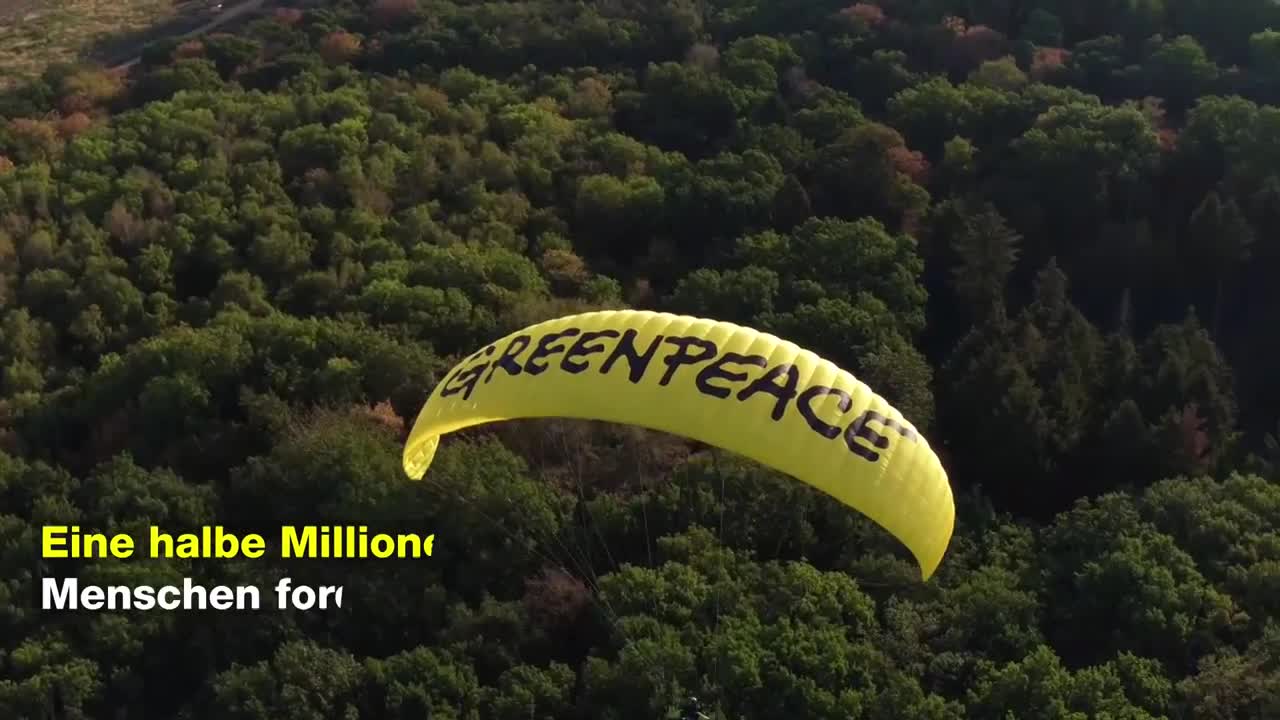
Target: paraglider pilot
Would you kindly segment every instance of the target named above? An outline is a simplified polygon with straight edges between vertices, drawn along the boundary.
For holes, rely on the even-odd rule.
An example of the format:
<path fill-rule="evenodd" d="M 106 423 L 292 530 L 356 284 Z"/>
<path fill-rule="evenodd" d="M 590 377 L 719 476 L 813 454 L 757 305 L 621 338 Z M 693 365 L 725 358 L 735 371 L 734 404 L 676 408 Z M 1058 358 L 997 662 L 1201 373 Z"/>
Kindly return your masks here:
<path fill-rule="evenodd" d="M 681 720 L 710 720 L 710 717 L 701 711 L 701 704 L 699 700 L 696 696 L 690 696 L 684 706 L 681 716 Z"/>

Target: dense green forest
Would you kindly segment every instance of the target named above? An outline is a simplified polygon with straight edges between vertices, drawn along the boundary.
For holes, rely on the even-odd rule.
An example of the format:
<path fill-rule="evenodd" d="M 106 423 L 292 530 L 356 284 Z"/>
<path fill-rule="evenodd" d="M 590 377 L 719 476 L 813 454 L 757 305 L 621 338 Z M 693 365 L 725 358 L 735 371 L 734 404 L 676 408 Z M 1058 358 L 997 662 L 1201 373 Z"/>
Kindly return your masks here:
<path fill-rule="evenodd" d="M 648 720 L 670 717 L 690 694 L 715 718 L 1124 720 L 1280 718 L 1280 30 L 1280 6 L 1267 0 L 939 0 L 844 3 L 821 0 L 524 1 L 348 0 L 278 8 L 240 32 L 152 45 L 129 75 L 64 65 L 0 97 L 0 716 L 21 719 L 347 720 L 385 718 Z M 399 464 L 406 426 L 452 363 L 509 331 L 569 312 L 627 306 L 743 322 L 806 346 L 857 374 L 914 420 L 943 458 L 957 496 L 956 535 L 937 575 L 926 584 L 896 541 L 851 509 L 736 455 L 623 425 L 545 420 L 477 427 L 446 443 L 424 482 L 407 481 Z M 42 560 L 39 529 L 48 523 L 132 533 L 216 524 L 273 537 L 286 524 L 331 523 L 436 533 L 435 556 L 425 560 Z M 343 583 L 345 607 L 316 612 L 41 612 L 39 579 L 52 574 L 99 583 Z"/>

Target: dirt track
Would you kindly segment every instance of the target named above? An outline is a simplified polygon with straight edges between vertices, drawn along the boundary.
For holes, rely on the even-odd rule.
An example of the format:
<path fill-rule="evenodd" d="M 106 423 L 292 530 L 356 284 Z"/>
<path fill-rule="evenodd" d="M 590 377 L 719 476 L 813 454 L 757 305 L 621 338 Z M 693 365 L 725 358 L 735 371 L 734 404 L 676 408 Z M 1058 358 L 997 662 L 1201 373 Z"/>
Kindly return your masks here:
<path fill-rule="evenodd" d="M 44 4 L 41 0 L 0 0 L 0 22 L 8 22 L 13 19 L 18 18 L 28 13 L 38 9 Z"/>
<path fill-rule="evenodd" d="M 86 62 L 123 70 L 136 63 L 143 49 L 151 43 L 168 38 L 184 38 L 221 27 L 242 23 L 271 4 L 270 0 L 225 0 L 224 11 L 214 14 L 209 7 L 217 0 L 0 0 L 0 89 L 26 78 L 37 75 L 52 62 Z"/>
<path fill-rule="evenodd" d="M 196 28 L 172 37 L 183 38 L 204 33 L 251 13 L 258 11 L 266 7 L 268 0 L 245 0 L 247 1 L 226 8 L 208 22 Z M 116 70 L 127 69 L 140 61 L 140 57 L 136 56 L 127 61 L 114 65 L 111 69 Z"/>

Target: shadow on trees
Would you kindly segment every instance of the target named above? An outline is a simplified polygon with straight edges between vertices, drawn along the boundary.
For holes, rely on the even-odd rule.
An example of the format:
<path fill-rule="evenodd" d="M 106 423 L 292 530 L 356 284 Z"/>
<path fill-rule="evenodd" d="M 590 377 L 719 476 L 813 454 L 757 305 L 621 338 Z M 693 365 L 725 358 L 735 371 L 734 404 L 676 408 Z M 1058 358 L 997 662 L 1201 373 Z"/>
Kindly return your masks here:
<path fill-rule="evenodd" d="M 149 45 L 169 39 L 174 39 L 194 31 L 216 17 L 209 9 L 212 3 L 184 1 L 173 3 L 177 11 L 176 15 L 164 21 L 142 29 L 104 34 L 91 43 L 82 53 L 84 59 L 112 66 L 122 64 L 138 56 Z"/>

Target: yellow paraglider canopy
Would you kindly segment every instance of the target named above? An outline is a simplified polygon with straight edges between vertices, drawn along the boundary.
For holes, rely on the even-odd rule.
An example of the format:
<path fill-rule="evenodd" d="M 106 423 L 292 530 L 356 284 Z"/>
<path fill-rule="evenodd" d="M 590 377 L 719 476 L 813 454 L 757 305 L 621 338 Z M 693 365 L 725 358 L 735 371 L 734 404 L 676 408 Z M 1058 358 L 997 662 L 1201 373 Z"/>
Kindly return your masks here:
<path fill-rule="evenodd" d="M 925 581 L 934 573 L 950 541 L 954 525 L 954 501 L 945 470 L 926 441 L 901 414 L 852 375 L 811 352 L 766 333 L 720 321 L 654 312 L 625 310 L 584 313 L 538 323 L 492 343 L 458 363 L 435 388 L 410 431 L 403 458 L 406 474 L 421 480 L 432 461 L 442 435 L 479 424 L 520 418 L 557 417 L 611 421 L 672 433 L 730 450 L 786 473 L 855 508 L 896 536 L 916 557 Z"/>

